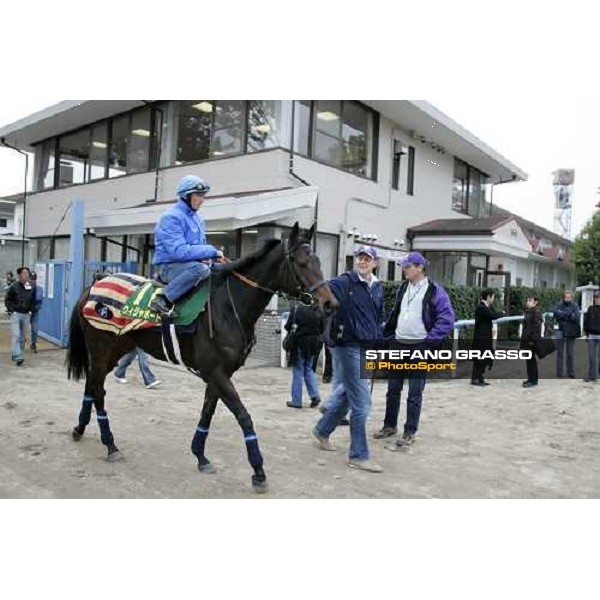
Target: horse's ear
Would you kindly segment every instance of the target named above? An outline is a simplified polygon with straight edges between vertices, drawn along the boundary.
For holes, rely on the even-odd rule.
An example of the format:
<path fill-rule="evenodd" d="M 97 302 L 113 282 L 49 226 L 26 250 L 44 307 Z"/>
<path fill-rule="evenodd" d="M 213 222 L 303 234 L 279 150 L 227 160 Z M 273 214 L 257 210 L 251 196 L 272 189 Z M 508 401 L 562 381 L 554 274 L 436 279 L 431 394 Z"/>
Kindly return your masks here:
<path fill-rule="evenodd" d="M 312 240 L 314 234 L 315 228 L 315 223 L 313 223 L 313 224 L 309 230 L 307 232 L 306 236 L 308 241 Z"/>
<path fill-rule="evenodd" d="M 298 221 L 296 221 L 291 231 L 289 238 L 289 243 L 290 247 L 292 247 L 297 243 L 299 236 L 299 230 L 300 230 Z"/>

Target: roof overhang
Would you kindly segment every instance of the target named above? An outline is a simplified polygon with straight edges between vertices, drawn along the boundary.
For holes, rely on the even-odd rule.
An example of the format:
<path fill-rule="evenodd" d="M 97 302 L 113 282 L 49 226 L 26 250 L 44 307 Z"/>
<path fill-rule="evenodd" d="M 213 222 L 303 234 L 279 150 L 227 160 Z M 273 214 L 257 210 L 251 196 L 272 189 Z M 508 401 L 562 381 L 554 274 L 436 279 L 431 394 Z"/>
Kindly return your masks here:
<path fill-rule="evenodd" d="M 529 258 L 530 252 L 530 248 L 525 248 L 520 244 L 511 242 L 509 239 L 493 234 L 487 235 L 419 235 L 414 238 L 412 244 L 412 250 L 455 252 L 463 252 L 470 251 L 490 255 L 495 255 L 520 258 Z"/>
<path fill-rule="evenodd" d="M 280 225 L 291 225 L 298 220 L 301 226 L 309 226 L 313 220 L 318 191 L 318 186 L 309 186 L 245 196 L 241 197 L 231 196 L 206 200 L 202 207 L 202 214 L 208 231 L 231 230 L 254 226 L 267 222 L 274 222 Z M 165 203 L 153 203 L 146 206 L 101 212 L 87 215 L 85 221 L 86 228 L 93 229 L 95 234 L 100 236 L 153 233 L 157 222 L 169 205 Z"/>
<path fill-rule="evenodd" d="M 429 103 L 424 101 L 412 100 L 391 101 L 383 100 L 369 100 L 364 102 L 401 127 L 413 133 L 413 139 L 420 143 L 432 143 L 478 169 L 490 177 L 490 183 L 496 183 L 510 181 L 527 181 L 528 175 L 507 159 Z"/>
<path fill-rule="evenodd" d="M 22 150 L 32 150 L 33 145 L 43 140 L 111 116 L 138 107 L 144 106 L 147 102 L 140 100 L 118 100 L 112 101 L 100 100 L 66 100 L 58 103 L 0 128 L 0 138 L 5 138 L 6 142 Z"/>

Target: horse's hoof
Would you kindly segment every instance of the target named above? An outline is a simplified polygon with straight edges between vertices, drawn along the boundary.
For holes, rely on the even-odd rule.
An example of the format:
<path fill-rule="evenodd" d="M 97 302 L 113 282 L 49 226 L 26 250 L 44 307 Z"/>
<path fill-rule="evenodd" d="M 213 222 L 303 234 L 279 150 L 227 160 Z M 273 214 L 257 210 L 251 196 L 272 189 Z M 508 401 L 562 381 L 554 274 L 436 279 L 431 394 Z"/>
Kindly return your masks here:
<path fill-rule="evenodd" d="M 115 462 L 119 462 L 125 459 L 121 452 L 117 450 L 107 455 L 106 461 L 111 463 Z"/>
<path fill-rule="evenodd" d="M 212 464 L 207 459 L 206 462 L 202 463 L 198 463 L 197 467 L 199 472 L 203 473 L 204 474 L 212 474 L 216 472 L 216 470 Z"/>
<path fill-rule="evenodd" d="M 267 492 L 268 492 L 268 484 L 266 480 L 267 479 L 261 480 L 255 477 L 257 476 L 252 476 L 252 485 L 255 492 L 259 494 L 263 494 Z"/>
<path fill-rule="evenodd" d="M 72 431 L 72 438 L 74 441 L 78 441 L 82 438 L 83 434 L 78 431 L 75 427 Z"/>

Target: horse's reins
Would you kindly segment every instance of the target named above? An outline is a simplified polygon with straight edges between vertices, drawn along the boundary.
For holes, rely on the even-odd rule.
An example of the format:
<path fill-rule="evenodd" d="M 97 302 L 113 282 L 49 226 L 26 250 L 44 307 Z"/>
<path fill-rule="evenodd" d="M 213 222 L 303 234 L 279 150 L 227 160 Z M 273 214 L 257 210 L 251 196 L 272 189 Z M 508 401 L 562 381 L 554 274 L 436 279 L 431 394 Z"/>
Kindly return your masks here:
<path fill-rule="evenodd" d="M 250 287 L 260 290 L 272 295 L 276 295 L 285 299 L 292 300 L 296 300 L 306 305 L 312 304 L 313 296 L 314 292 L 327 283 L 324 279 L 319 281 L 308 288 L 306 292 L 301 292 L 297 295 L 290 294 L 279 290 L 275 290 L 259 284 L 236 271 L 232 271 L 231 274 Z M 291 257 L 291 251 L 285 250 L 285 257 L 291 259 L 288 263 L 292 261 L 291 272 L 297 284 L 297 289 L 301 291 L 302 284 L 293 267 L 293 257 Z M 303 244 L 294 249 L 294 250 L 303 246 L 309 246 L 309 244 Z M 307 296 L 311 297 L 309 302 L 305 301 Z"/>
<path fill-rule="evenodd" d="M 306 292 L 302 292 L 298 295 L 294 295 L 283 292 L 280 290 L 274 290 L 260 284 L 236 271 L 231 271 L 232 275 L 241 282 L 252 288 L 260 290 L 271 295 L 276 295 L 285 299 L 297 300 L 306 305 L 312 304 L 313 297 L 312 295 L 317 289 L 326 284 L 324 279 L 319 281 L 308 288 Z M 256 339 L 255 335 L 250 343 L 247 342 L 244 334 L 244 330 L 231 293 L 229 283 L 229 278 L 227 278 L 226 283 L 229 299 L 231 305 L 235 316 L 240 328 L 244 345 L 244 361 Z M 292 263 L 291 272 L 297 284 L 297 289 L 301 290 L 302 284 L 293 267 L 293 258 L 291 255 L 292 251 L 287 251 L 287 241 L 285 248 L 284 256 L 289 259 L 286 264 Z M 295 250 L 303 246 L 311 246 L 308 244 L 302 244 L 293 249 Z M 304 301 L 308 295 L 310 300 L 308 303 Z"/>

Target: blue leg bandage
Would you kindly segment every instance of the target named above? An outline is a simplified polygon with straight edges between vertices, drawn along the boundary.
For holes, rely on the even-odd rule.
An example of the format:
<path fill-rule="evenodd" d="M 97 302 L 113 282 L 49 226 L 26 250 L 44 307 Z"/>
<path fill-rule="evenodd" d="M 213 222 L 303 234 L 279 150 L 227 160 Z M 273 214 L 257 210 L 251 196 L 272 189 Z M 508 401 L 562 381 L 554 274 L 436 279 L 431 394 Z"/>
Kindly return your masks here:
<path fill-rule="evenodd" d="M 94 399 L 95 398 L 85 395 L 82 402 L 82 407 L 79 416 L 79 427 L 84 428 L 90 423 L 91 417 L 92 407 Z"/>
<path fill-rule="evenodd" d="M 261 468 L 263 464 L 263 459 L 259 449 L 258 438 L 255 432 L 251 431 L 245 434 L 245 441 L 248 455 L 248 459 L 250 463 L 253 468 Z"/>
<path fill-rule="evenodd" d="M 97 419 L 101 434 L 101 440 L 104 445 L 109 446 L 114 445 L 114 439 L 110 429 L 107 413 L 104 411 L 102 412 L 97 412 Z"/>
<path fill-rule="evenodd" d="M 195 456 L 199 458 L 204 457 L 205 445 L 206 440 L 209 431 L 208 428 L 197 427 L 197 429 L 192 442 L 191 448 L 192 452 Z"/>

